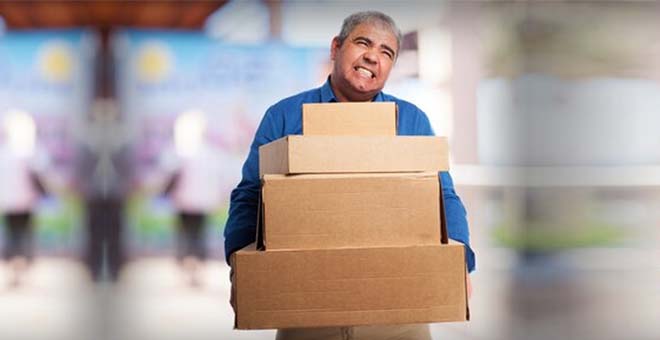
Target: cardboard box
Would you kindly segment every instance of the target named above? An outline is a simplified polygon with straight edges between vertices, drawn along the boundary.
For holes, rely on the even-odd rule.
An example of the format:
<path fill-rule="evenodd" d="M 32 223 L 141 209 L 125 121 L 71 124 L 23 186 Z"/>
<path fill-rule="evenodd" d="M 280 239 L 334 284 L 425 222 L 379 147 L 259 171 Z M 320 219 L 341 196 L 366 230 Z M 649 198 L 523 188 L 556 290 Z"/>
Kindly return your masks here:
<path fill-rule="evenodd" d="M 271 174 L 352 173 L 397 172 L 445 171 L 449 168 L 447 139 L 443 137 L 427 136 L 312 136 L 290 135 L 259 147 L 259 161 L 260 175 Z"/>
<path fill-rule="evenodd" d="M 397 133 L 397 110 L 396 103 L 392 102 L 349 102 L 345 103 L 323 103 L 303 104 L 302 113 L 302 127 L 303 135 L 384 135 L 395 136 Z"/>
<path fill-rule="evenodd" d="M 260 329 L 420 323 L 455 321 L 465 321 L 469 319 L 465 278 L 466 272 L 463 244 L 452 243 L 447 245 L 341 249 L 290 250 L 257 251 L 253 245 L 239 251 L 233 256 L 234 280 L 234 290 L 236 298 L 236 312 L 235 327 L 239 329 Z"/>
<path fill-rule="evenodd" d="M 265 249 L 313 249 L 351 247 L 422 245 L 440 244 L 440 187 L 437 173 L 433 172 L 421 173 L 355 174 L 285 175 L 264 175 L 262 188 L 263 220 L 262 230 Z"/>

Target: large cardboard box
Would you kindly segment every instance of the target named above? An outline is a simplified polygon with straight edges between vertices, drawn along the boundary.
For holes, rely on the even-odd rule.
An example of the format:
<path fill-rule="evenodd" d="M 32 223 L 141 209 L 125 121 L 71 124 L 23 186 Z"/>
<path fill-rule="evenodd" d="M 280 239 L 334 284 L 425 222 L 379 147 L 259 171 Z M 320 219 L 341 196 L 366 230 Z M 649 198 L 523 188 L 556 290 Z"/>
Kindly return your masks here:
<path fill-rule="evenodd" d="M 440 187 L 437 172 L 417 173 L 282 175 L 264 175 L 262 188 L 263 240 L 266 249 L 311 249 L 349 247 L 421 245 L 440 244 Z"/>
<path fill-rule="evenodd" d="M 273 174 L 337 173 L 406 172 L 433 171 L 445 171 L 449 168 L 447 139 L 443 137 L 427 136 L 312 136 L 290 135 L 259 147 L 259 161 L 260 175 Z"/>
<path fill-rule="evenodd" d="M 233 260 L 236 313 L 235 327 L 241 329 L 258 329 L 416 323 L 423 323 L 468 320 L 465 277 L 466 273 L 463 245 L 454 243 L 442 245 L 398 247 L 257 251 L 253 245 L 235 253 Z"/>
<path fill-rule="evenodd" d="M 302 113 L 302 127 L 303 135 L 384 135 L 395 136 L 397 132 L 397 110 L 396 103 L 392 102 L 346 102 L 342 103 L 317 103 L 303 104 Z"/>

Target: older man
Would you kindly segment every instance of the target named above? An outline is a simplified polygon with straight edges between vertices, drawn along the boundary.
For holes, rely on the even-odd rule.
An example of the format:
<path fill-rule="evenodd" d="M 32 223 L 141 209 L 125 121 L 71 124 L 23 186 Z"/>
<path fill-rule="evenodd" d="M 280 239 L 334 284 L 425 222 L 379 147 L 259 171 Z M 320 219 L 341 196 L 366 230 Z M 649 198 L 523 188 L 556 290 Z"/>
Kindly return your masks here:
<path fill-rule="evenodd" d="M 381 92 L 396 61 L 401 41 L 401 33 L 389 16 L 379 12 L 360 12 L 351 15 L 344 20 L 340 33 L 331 43 L 331 58 L 335 64 L 325 84 L 319 88 L 313 89 L 282 100 L 269 108 L 262 119 L 242 171 L 243 178 L 231 195 L 230 211 L 224 234 L 227 262 L 235 251 L 253 242 L 255 238 L 259 189 L 260 191 L 258 147 L 287 135 L 302 133 L 302 104 L 309 103 L 387 101 L 396 103 L 398 107 L 398 135 L 434 135 L 433 130 L 425 113 L 410 103 Z M 290 329 L 278 331 L 277 339 L 430 339 L 429 327 L 425 325 L 349 327 L 314 329 Z M 449 237 L 466 245 L 468 271 L 473 271 L 475 266 L 475 256 L 469 245 L 469 235 L 465 210 L 454 189 L 451 177 L 447 172 L 442 172 L 439 177 L 442 182 Z"/>

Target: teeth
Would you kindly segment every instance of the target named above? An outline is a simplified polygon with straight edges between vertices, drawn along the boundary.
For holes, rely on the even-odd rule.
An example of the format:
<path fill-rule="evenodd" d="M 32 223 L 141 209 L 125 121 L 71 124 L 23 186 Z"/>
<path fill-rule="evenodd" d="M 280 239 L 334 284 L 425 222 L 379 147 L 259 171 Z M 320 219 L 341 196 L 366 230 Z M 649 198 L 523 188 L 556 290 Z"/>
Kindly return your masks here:
<path fill-rule="evenodd" d="M 355 69 L 362 74 L 370 78 L 374 76 L 372 72 L 364 68 L 358 67 Z"/>

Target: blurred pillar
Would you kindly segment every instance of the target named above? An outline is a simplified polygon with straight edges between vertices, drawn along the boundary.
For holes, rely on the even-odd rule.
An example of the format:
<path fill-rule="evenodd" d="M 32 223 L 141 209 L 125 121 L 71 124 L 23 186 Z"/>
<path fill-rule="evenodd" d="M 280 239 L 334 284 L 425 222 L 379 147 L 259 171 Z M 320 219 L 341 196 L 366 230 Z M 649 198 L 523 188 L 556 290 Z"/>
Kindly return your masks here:
<path fill-rule="evenodd" d="M 483 61 L 480 38 L 480 4 L 472 2 L 450 2 L 448 21 L 452 37 L 452 53 L 453 69 L 451 83 L 451 88 L 453 99 L 453 140 L 451 153 L 455 162 L 463 164 L 474 164 L 479 163 L 477 145 L 477 100 L 476 93 L 478 85 L 483 73 L 482 68 Z"/>
<path fill-rule="evenodd" d="M 271 40 L 275 40 L 280 41 L 282 38 L 282 2 L 279 0 L 266 0 L 264 1 L 268 8 L 270 20 L 270 36 Z"/>

